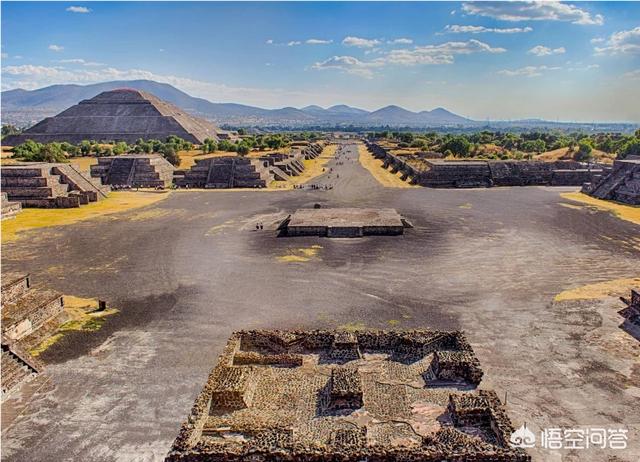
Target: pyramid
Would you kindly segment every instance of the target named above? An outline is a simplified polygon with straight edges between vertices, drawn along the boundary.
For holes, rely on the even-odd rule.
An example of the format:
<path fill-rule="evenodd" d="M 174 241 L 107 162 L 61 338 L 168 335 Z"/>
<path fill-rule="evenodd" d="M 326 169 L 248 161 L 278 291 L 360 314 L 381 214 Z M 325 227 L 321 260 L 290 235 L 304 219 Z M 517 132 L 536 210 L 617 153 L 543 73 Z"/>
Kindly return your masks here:
<path fill-rule="evenodd" d="M 216 139 L 224 132 L 208 121 L 189 115 L 179 108 L 148 93 L 132 89 L 117 89 L 103 92 L 92 98 L 84 100 L 55 116 L 46 118 L 21 134 L 7 137 L 3 144 L 10 146 L 15 146 L 29 139 L 42 143 L 67 141 L 76 144 L 84 140 L 108 141 L 112 140 L 133 143 L 139 138 L 164 140 L 172 134 L 195 144 L 200 144 L 208 137 Z"/>

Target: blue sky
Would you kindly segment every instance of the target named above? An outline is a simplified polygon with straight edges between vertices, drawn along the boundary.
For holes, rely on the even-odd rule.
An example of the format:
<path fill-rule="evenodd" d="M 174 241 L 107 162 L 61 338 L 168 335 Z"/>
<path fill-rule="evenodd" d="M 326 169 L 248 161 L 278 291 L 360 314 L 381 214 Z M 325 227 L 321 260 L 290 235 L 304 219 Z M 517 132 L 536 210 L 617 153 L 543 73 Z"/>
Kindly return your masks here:
<path fill-rule="evenodd" d="M 188 93 L 217 102 L 236 102 L 266 107 L 347 104 L 371 110 L 393 103 L 416 111 L 441 107 L 477 119 L 543 118 L 553 120 L 640 121 L 640 2 L 509 3 L 475 2 L 391 3 L 323 3 L 87 2 L 2 2 L 2 89 L 22 88 L 31 89 L 59 83 L 86 84 L 109 80 L 147 78 L 170 83 Z"/>

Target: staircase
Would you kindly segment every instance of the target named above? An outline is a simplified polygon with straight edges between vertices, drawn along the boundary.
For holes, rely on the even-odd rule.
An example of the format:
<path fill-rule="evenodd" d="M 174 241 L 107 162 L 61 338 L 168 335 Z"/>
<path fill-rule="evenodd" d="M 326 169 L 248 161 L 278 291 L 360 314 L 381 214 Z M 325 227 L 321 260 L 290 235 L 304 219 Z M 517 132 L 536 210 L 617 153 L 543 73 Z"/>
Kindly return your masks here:
<path fill-rule="evenodd" d="M 2 348 L 1 357 L 1 364 L 2 372 L 1 383 L 2 399 L 4 400 L 5 396 L 15 389 L 24 382 L 34 377 L 40 371 L 35 363 L 31 361 L 31 358 L 26 356 L 15 350 L 10 345 L 3 343 L 1 347 Z"/>
<path fill-rule="evenodd" d="M 135 163 L 135 159 L 123 157 L 115 157 L 112 161 L 107 177 L 107 184 L 121 186 L 130 184 L 130 179 Z"/>

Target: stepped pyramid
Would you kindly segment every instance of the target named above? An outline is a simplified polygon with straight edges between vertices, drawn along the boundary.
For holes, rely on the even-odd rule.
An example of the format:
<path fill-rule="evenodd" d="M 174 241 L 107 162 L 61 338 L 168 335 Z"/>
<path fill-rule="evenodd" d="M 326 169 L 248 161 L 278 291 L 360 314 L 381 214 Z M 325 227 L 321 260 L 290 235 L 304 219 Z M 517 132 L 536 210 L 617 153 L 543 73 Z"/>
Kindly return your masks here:
<path fill-rule="evenodd" d="M 189 170 L 185 172 L 184 177 L 176 181 L 178 187 L 214 189 L 218 188 L 260 188 L 265 187 L 273 180 L 273 176 L 266 161 L 258 159 L 252 159 L 233 156 L 224 156 L 196 160 L 196 164 Z"/>
<path fill-rule="evenodd" d="M 98 165 L 91 165 L 91 175 L 92 177 L 101 179 L 102 184 L 116 186 L 124 186 L 150 188 L 161 188 L 170 187 L 173 181 L 173 175 L 175 168 L 161 156 L 152 154 L 134 154 L 109 157 L 102 157 L 98 158 Z"/>
<path fill-rule="evenodd" d="M 169 135 L 174 135 L 196 144 L 200 144 L 208 137 L 216 139 L 225 132 L 206 120 L 189 115 L 181 109 L 148 93 L 132 89 L 119 89 L 103 92 L 90 99 L 84 100 L 55 116 L 47 118 L 20 134 L 7 137 L 2 144 L 9 146 L 15 146 L 29 139 L 42 143 L 67 141 L 74 144 L 86 140 L 107 141 L 112 140 L 133 143 L 139 138 L 165 140 Z"/>

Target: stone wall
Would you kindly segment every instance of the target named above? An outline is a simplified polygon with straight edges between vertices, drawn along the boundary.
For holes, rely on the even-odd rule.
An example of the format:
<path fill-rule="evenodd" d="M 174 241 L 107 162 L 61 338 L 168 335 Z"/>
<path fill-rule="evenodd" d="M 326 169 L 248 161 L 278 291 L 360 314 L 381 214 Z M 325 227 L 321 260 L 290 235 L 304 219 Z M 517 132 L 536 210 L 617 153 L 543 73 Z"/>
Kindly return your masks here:
<path fill-rule="evenodd" d="M 551 186 L 580 186 L 594 175 L 603 172 L 601 167 L 593 167 L 586 164 L 573 161 L 560 161 L 552 162 L 532 161 L 454 160 L 448 161 L 435 158 L 427 153 L 399 156 L 392 154 L 377 144 L 368 142 L 366 146 L 375 157 L 383 160 L 383 167 L 388 168 L 394 173 L 401 172 L 401 177 L 405 180 L 422 186 L 438 188 L 467 188 L 480 187 L 546 185 Z"/>

